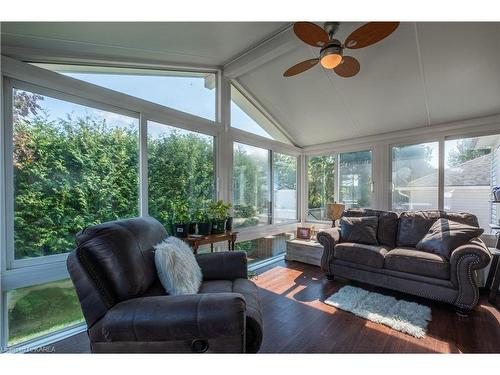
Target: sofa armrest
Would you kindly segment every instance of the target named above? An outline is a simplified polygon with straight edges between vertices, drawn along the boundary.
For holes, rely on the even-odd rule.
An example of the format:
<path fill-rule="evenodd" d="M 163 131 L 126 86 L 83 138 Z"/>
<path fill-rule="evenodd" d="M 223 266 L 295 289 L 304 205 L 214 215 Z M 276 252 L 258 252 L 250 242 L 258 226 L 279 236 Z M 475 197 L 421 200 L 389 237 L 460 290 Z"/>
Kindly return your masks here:
<path fill-rule="evenodd" d="M 203 280 L 233 280 L 238 278 L 242 278 L 246 279 L 248 277 L 247 268 L 247 261 L 246 252 L 242 251 L 229 251 L 225 252 L 202 254 L 196 255 L 196 259 L 202 271 Z"/>
<path fill-rule="evenodd" d="M 471 309 L 477 304 L 479 297 L 479 293 L 474 271 L 486 267 L 491 260 L 491 254 L 488 248 L 480 238 L 474 238 L 466 244 L 460 246 L 453 251 L 451 255 L 450 262 L 451 280 L 454 286 L 458 288 L 458 295 L 454 305 L 464 309 Z"/>
<path fill-rule="evenodd" d="M 131 299 L 117 304 L 109 310 L 103 319 L 101 327 L 104 338 L 108 342 L 121 342 L 182 341 L 198 339 L 212 339 L 222 337 L 230 337 L 241 336 L 243 346 L 245 331 L 245 317 L 246 305 L 243 295 L 236 293 L 215 293 L 211 294 L 182 295 L 174 296 L 156 296 Z"/>
<path fill-rule="evenodd" d="M 330 271 L 330 266 L 333 259 L 335 246 L 340 240 L 340 228 L 336 227 L 326 229 L 322 230 L 317 233 L 317 239 L 319 243 L 323 245 L 324 249 L 321 261 L 321 269 L 329 275 L 333 275 Z"/>

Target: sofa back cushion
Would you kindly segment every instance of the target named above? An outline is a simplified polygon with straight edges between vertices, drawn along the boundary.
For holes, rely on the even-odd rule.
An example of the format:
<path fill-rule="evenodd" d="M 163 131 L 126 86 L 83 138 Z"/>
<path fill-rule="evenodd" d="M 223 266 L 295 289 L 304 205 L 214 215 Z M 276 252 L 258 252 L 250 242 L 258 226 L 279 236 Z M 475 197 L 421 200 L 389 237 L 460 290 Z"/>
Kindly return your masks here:
<path fill-rule="evenodd" d="M 416 247 L 417 243 L 426 235 L 433 223 L 441 217 L 441 212 L 438 210 L 428 210 L 426 211 L 412 211 L 404 212 L 400 214 L 397 238 L 396 243 L 398 247 Z"/>
<path fill-rule="evenodd" d="M 96 288 L 102 293 L 111 304 L 139 296 L 146 292 L 157 279 L 154 257 L 153 247 L 167 237 L 167 233 L 162 225 L 152 217 L 142 217 L 109 222 L 85 228 L 76 235 L 77 248 L 76 253 L 86 270 L 97 285 Z"/>
<path fill-rule="evenodd" d="M 416 247 L 417 243 L 425 236 L 431 227 L 438 219 L 442 218 L 454 221 L 460 223 L 476 227 L 479 227 L 477 218 L 475 215 L 467 213 L 456 213 L 437 210 L 424 210 L 420 211 L 408 211 L 400 214 L 396 244 L 399 247 Z"/>
<path fill-rule="evenodd" d="M 398 228 L 398 219 L 399 215 L 394 212 L 370 209 L 349 209 L 344 212 L 343 217 L 361 217 L 374 216 L 378 217 L 377 238 L 379 244 L 386 247 L 390 248 L 394 248 L 396 245 L 396 236 Z"/>
<path fill-rule="evenodd" d="M 340 221 L 341 229 L 341 236 L 342 242 L 346 242 L 371 245 L 378 245 L 377 235 L 378 223 L 378 218 L 375 216 L 369 216 L 367 217 L 342 217 Z"/>
<path fill-rule="evenodd" d="M 417 243 L 416 248 L 418 249 L 436 254 L 448 260 L 449 260 L 452 252 L 454 250 L 458 247 L 465 244 L 475 237 L 479 237 L 483 232 L 483 229 L 473 226 L 449 220 L 444 218 L 440 218 L 433 224 L 426 235 Z"/>

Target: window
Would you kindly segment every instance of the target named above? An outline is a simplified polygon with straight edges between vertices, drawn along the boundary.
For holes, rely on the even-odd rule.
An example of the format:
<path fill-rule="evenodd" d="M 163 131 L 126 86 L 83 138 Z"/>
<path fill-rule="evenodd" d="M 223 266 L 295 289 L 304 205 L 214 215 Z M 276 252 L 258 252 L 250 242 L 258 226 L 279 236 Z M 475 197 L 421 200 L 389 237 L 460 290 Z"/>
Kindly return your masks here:
<path fill-rule="evenodd" d="M 215 74 L 178 71 L 150 70 L 131 68 L 119 68 L 50 64 L 35 64 L 38 66 L 81 80 L 158 104 L 211 120 L 215 122 L 216 96 L 215 84 L 216 80 Z"/>
<path fill-rule="evenodd" d="M 490 228 L 488 224 L 493 223 L 499 226 L 498 217 L 498 204 L 491 204 L 491 188 L 500 184 L 499 176 L 500 160 L 500 135 L 466 138 L 446 141 L 444 159 L 444 209 L 457 212 L 469 212 L 475 214 L 478 218 L 480 226 L 488 233 Z"/>
<path fill-rule="evenodd" d="M 318 221 L 329 220 L 326 213 L 327 204 L 335 201 L 334 193 L 335 189 L 335 161 L 336 157 L 333 155 L 328 155 L 324 156 L 308 157 L 308 208 L 307 221 Z"/>
<path fill-rule="evenodd" d="M 284 136 L 268 118 L 260 111 L 237 89 L 231 84 L 231 126 L 238 129 L 242 130 L 264 137 L 277 140 L 284 142 L 289 143 L 288 139 Z"/>
<path fill-rule="evenodd" d="M 138 215 L 138 119 L 81 105 L 14 88 L 13 93 L 13 164 L 14 186 L 14 246 L 16 259 L 37 257 L 68 252 L 74 247 L 74 235 L 86 226 L 116 219 Z"/>
<path fill-rule="evenodd" d="M 8 345 L 10 346 L 72 326 L 84 322 L 79 301 L 71 281 L 67 279 L 59 281 L 13 290 L 7 293 L 8 321 Z"/>
<path fill-rule="evenodd" d="M 156 218 L 168 229 L 171 221 L 171 214 L 181 205 L 186 206 L 191 214 L 206 207 L 214 198 L 215 186 L 214 141 L 212 136 L 205 135 L 180 129 L 170 126 L 148 121 L 148 150 L 149 202 L 148 206 L 150 215 Z"/>
<path fill-rule="evenodd" d="M 233 148 L 233 193 L 234 215 L 234 227 L 238 228 L 270 224 L 270 184 L 269 151 L 264 149 L 235 142 Z"/>
<path fill-rule="evenodd" d="M 344 153 L 340 154 L 339 175 L 339 200 L 350 208 L 358 208 L 371 207 L 372 201 L 372 151 L 363 151 Z"/>
<path fill-rule="evenodd" d="M 431 142 L 421 144 L 392 147 L 392 209 L 399 212 L 409 210 L 438 209 L 438 150 L 439 146 L 438 142 Z"/>
<path fill-rule="evenodd" d="M 297 221 L 297 157 L 279 153 L 273 153 L 273 224 Z"/>
<path fill-rule="evenodd" d="M 239 242 L 235 244 L 235 250 L 244 251 L 247 253 L 248 260 L 248 264 L 253 264 L 278 255 L 284 254 L 286 251 L 286 241 L 291 240 L 295 238 L 295 234 L 286 232 L 274 235 L 270 235 L 265 237 L 253 240 Z"/>

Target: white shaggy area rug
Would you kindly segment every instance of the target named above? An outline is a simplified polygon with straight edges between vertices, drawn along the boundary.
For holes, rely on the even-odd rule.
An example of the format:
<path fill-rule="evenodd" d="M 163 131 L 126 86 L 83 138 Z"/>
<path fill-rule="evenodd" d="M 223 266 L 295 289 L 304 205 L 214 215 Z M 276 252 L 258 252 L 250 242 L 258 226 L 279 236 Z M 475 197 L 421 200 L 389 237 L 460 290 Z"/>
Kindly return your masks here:
<path fill-rule="evenodd" d="M 324 301 L 325 303 L 340 309 L 351 312 L 358 316 L 369 320 L 373 322 L 383 324 L 394 329 L 418 338 L 425 337 L 428 323 L 431 319 L 431 310 L 429 307 L 419 304 L 396 299 L 393 297 L 367 291 L 363 289 L 351 286 L 345 286 Z"/>

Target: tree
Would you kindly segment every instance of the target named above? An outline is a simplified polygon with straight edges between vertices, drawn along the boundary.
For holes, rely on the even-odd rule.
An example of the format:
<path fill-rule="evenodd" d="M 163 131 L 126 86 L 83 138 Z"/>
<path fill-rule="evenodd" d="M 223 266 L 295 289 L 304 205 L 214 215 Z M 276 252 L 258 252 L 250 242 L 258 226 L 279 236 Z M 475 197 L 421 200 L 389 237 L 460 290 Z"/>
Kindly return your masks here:
<path fill-rule="evenodd" d="M 100 115 L 68 115 L 64 118 L 50 119 L 47 107 L 43 108 L 40 103 L 43 97 L 16 90 L 14 94 L 14 210 L 14 238 L 16 259 L 68 252 L 74 247 L 74 235 L 84 227 L 106 221 L 138 216 L 139 188 L 139 165 L 138 132 L 137 125 L 113 126 Z M 214 183 L 213 145 L 210 138 L 193 133 L 172 131 L 161 137 L 149 139 L 149 206 L 151 215 L 158 218 L 166 226 L 169 222 L 172 200 L 181 200 L 193 209 L 204 206 L 214 198 Z"/>
<path fill-rule="evenodd" d="M 463 139 L 458 142 L 455 149 L 451 150 L 448 155 L 448 163 L 450 167 L 455 167 L 463 163 L 477 158 L 491 153 L 491 149 L 487 148 L 475 149 L 475 139 Z"/>
<path fill-rule="evenodd" d="M 334 183 L 335 167 L 335 156 L 319 156 L 317 157 L 310 157 L 308 164 L 308 203 L 309 213 L 319 220 L 324 219 L 321 216 L 321 210 L 313 210 L 316 209 L 325 208 L 327 203 L 334 201 L 335 181 Z"/>

